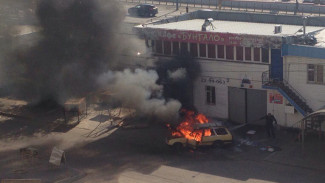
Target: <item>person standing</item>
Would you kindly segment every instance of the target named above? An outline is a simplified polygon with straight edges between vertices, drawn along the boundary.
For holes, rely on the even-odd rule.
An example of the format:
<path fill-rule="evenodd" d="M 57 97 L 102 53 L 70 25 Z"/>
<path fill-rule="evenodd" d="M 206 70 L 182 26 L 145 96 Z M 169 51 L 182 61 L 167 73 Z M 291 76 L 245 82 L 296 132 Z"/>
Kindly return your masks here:
<path fill-rule="evenodd" d="M 275 135 L 273 122 L 275 122 L 276 125 L 277 123 L 277 121 L 274 116 L 270 113 L 268 113 L 268 114 L 260 118 L 261 119 L 259 120 L 264 119 L 266 120 L 265 127 L 268 137 L 276 138 L 275 137 Z"/>
<path fill-rule="evenodd" d="M 294 15 L 296 15 L 298 11 L 299 7 L 299 3 L 298 0 L 296 0 L 294 12 Z"/>

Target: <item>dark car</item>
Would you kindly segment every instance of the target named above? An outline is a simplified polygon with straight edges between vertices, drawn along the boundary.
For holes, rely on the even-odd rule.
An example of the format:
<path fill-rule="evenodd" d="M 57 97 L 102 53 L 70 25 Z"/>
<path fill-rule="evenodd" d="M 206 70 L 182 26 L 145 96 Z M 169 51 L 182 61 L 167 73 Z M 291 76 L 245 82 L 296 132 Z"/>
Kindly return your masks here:
<path fill-rule="evenodd" d="M 128 12 L 130 15 L 143 16 L 149 17 L 154 16 L 158 13 L 158 8 L 156 6 L 149 4 L 140 4 L 130 8 L 129 7 Z"/>

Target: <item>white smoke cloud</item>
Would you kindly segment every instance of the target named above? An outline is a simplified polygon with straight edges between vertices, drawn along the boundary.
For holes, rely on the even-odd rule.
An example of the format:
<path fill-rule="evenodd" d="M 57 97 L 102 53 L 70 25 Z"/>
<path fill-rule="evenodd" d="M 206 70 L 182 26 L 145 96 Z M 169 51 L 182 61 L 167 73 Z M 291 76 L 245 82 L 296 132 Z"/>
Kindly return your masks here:
<path fill-rule="evenodd" d="M 178 80 L 183 79 L 186 77 L 187 72 L 185 68 L 180 68 L 174 71 L 172 71 L 168 70 L 168 77 L 174 80 Z"/>
<path fill-rule="evenodd" d="M 176 120 L 178 116 L 178 111 L 181 107 L 181 103 L 175 100 L 170 100 L 168 101 L 161 97 L 162 95 L 163 86 L 156 84 L 156 82 L 159 78 L 157 72 L 153 70 L 147 70 L 137 69 L 134 71 L 129 70 L 131 69 L 126 69 L 123 71 L 114 72 L 110 71 L 100 76 L 98 82 L 101 86 L 106 88 L 112 90 L 114 93 L 113 97 L 122 103 L 123 107 L 130 107 L 136 109 L 137 113 L 142 115 L 159 117 L 159 119 L 166 120 Z"/>

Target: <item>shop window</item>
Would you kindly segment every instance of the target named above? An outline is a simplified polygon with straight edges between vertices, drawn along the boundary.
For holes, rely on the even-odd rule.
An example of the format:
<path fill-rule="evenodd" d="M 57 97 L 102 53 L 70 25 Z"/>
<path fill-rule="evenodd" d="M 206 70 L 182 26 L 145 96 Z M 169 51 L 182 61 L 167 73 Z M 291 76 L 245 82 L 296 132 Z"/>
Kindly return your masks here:
<path fill-rule="evenodd" d="M 323 65 L 320 65 L 308 64 L 307 69 L 308 67 L 307 73 L 308 71 L 308 82 L 315 83 L 324 84 L 324 69 Z"/>
<path fill-rule="evenodd" d="M 187 54 L 188 52 L 188 43 L 186 42 L 181 42 L 181 55 Z"/>
<path fill-rule="evenodd" d="M 254 48 L 254 61 L 260 61 L 260 48 Z"/>
<path fill-rule="evenodd" d="M 242 62 L 243 58 L 243 47 L 239 46 L 237 46 L 236 49 L 236 60 L 241 60 Z"/>
<path fill-rule="evenodd" d="M 251 61 L 252 60 L 251 51 L 251 47 L 245 47 L 245 60 L 247 61 Z"/>
<path fill-rule="evenodd" d="M 163 49 L 162 45 L 162 41 L 160 40 L 156 40 L 156 46 L 155 44 L 156 48 L 156 53 L 161 53 L 162 55 L 163 51 L 162 47 Z"/>
<path fill-rule="evenodd" d="M 179 55 L 179 42 L 175 42 L 171 43 L 173 44 L 173 54 L 175 55 Z"/>
<path fill-rule="evenodd" d="M 216 52 L 215 45 L 213 44 L 208 44 L 208 58 L 216 58 Z"/>
<path fill-rule="evenodd" d="M 164 41 L 164 54 L 167 55 L 171 55 L 171 42 L 169 41 Z"/>
<path fill-rule="evenodd" d="M 200 57 L 206 57 L 206 44 L 199 44 L 199 51 Z"/>
<path fill-rule="evenodd" d="M 224 59 L 225 58 L 224 51 L 224 45 L 217 45 L 217 54 L 218 58 L 220 58 Z"/>
<path fill-rule="evenodd" d="M 267 63 L 269 63 L 269 49 L 267 48 L 262 48 L 262 62 Z"/>
<path fill-rule="evenodd" d="M 190 53 L 192 57 L 198 57 L 198 48 L 197 43 L 190 43 Z"/>
<path fill-rule="evenodd" d="M 234 47 L 232 46 L 226 46 L 226 59 L 230 60 L 234 60 Z"/>
<path fill-rule="evenodd" d="M 206 103 L 210 105 L 215 105 L 216 103 L 215 88 L 214 86 L 206 86 Z"/>

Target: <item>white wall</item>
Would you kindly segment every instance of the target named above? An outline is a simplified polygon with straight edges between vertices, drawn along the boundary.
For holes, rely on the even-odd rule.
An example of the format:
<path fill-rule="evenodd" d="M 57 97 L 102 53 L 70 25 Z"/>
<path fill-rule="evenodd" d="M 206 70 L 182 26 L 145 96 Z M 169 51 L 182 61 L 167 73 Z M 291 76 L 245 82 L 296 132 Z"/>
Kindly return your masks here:
<path fill-rule="evenodd" d="M 307 104 L 314 110 L 316 110 L 324 106 L 325 104 L 325 85 L 323 84 L 313 84 L 307 83 L 307 64 L 320 64 L 324 65 L 325 63 L 325 59 L 318 59 L 302 57 L 291 56 L 288 56 L 284 57 L 284 78 L 288 81 L 290 85 L 294 88 L 307 100 Z"/>
<path fill-rule="evenodd" d="M 261 89 L 262 84 L 261 80 L 262 72 L 267 71 L 269 67 L 268 65 L 264 64 L 246 63 L 230 61 L 204 60 L 202 58 L 199 62 L 201 66 L 201 76 L 195 81 L 194 86 L 194 104 L 197 109 L 202 113 L 210 117 L 228 118 L 228 86 L 237 87 L 241 87 L 242 78 L 246 77 L 252 81 L 252 87 L 256 89 Z M 207 85 L 216 87 L 216 105 L 212 105 L 206 104 L 206 95 L 205 86 Z M 208 80 L 210 76 L 213 80 Z"/>

